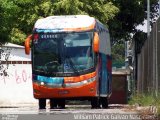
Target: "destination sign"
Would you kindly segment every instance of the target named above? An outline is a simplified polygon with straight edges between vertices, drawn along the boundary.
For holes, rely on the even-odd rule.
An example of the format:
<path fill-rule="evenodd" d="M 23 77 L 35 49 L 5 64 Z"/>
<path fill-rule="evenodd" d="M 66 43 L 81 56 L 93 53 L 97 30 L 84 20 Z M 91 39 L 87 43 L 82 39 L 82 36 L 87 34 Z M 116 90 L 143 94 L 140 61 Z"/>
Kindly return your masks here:
<path fill-rule="evenodd" d="M 40 38 L 43 39 L 55 39 L 60 37 L 60 35 L 56 34 L 44 34 L 40 35 Z"/>

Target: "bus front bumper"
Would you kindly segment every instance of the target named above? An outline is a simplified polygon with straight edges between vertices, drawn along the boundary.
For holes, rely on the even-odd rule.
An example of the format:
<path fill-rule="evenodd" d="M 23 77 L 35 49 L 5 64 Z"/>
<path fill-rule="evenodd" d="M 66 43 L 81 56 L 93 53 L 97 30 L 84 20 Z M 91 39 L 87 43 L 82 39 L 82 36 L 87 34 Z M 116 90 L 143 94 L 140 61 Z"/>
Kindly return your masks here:
<path fill-rule="evenodd" d="M 97 90 L 98 88 L 97 81 L 95 78 L 95 80 L 81 84 L 77 85 L 78 86 L 74 85 L 72 86 L 66 85 L 59 87 L 53 87 L 41 84 L 34 82 L 33 83 L 33 89 L 34 97 L 37 99 L 44 98 L 48 99 L 53 98 L 65 98 L 63 99 L 72 98 L 88 97 L 92 97 L 97 96 Z"/>

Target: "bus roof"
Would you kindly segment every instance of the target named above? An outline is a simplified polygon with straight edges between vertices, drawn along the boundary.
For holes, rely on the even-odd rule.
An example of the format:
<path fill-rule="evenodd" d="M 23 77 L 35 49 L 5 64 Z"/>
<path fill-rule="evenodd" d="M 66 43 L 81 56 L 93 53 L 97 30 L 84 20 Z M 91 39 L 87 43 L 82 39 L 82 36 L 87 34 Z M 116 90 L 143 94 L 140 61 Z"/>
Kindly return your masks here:
<path fill-rule="evenodd" d="M 35 30 L 38 32 L 51 32 L 68 31 L 84 31 L 94 29 L 95 25 L 95 20 L 96 22 L 95 18 L 91 17 L 87 15 L 68 15 L 64 16 L 52 16 L 40 19 L 37 20 L 35 24 L 34 29 Z"/>

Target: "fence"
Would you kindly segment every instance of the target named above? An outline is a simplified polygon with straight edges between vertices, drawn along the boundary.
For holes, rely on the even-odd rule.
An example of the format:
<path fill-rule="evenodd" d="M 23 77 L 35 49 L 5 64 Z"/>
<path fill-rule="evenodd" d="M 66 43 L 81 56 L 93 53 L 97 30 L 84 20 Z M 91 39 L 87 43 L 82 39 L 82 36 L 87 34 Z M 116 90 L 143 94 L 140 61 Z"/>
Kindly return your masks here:
<path fill-rule="evenodd" d="M 159 18 L 155 24 L 154 22 L 153 28 L 151 32 L 150 36 L 145 42 L 142 48 L 140 53 L 137 56 L 137 82 L 136 80 L 137 86 L 137 91 L 140 93 L 150 93 L 152 92 L 156 94 L 154 95 L 158 95 L 158 92 L 160 92 L 160 20 Z"/>

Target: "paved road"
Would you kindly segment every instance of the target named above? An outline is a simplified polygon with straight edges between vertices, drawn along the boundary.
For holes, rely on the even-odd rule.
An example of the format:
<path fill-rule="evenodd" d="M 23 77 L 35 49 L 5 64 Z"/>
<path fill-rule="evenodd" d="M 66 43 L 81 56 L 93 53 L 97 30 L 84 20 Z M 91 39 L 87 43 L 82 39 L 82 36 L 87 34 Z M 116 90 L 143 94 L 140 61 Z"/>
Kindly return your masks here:
<path fill-rule="evenodd" d="M 67 104 L 66 109 L 58 109 L 50 110 L 48 105 L 46 110 L 38 110 L 38 109 L 37 105 L 33 104 L 29 105 L 22 105 L 18 106 L 18 105 L 13 107 L 9 106 L 10 107 L 4 106 L 0 107 L 0 120 L 141 120 L 140 117 L 136 111 L 132 111 L 126 108 L 126 106 L 122 105 L 110 105 L 108 109 L 91 109 L 89 105 L 68 105 Z"/>

